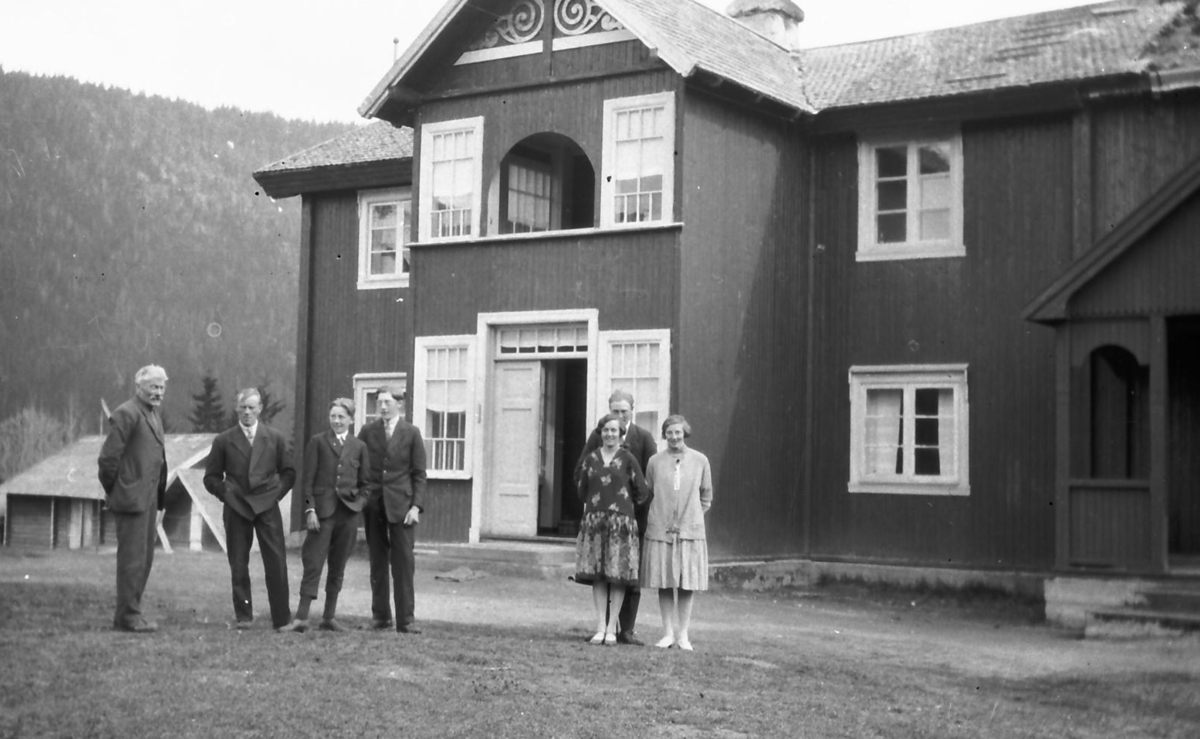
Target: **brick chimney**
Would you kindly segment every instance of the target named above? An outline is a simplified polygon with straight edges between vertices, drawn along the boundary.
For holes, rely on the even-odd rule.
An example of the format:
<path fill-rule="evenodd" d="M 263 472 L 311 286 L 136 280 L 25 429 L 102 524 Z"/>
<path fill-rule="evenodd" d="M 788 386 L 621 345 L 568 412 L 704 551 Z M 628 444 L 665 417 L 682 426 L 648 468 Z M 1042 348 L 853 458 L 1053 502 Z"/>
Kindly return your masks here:
<path fill-rule="evenodd" d="M 798 47 L 798 28 L 804 17 L 803 11 L 790 0 L 734 0 L 726 10 L 726 14 L 761 35 L 788 51 L 795 51 Z"/>

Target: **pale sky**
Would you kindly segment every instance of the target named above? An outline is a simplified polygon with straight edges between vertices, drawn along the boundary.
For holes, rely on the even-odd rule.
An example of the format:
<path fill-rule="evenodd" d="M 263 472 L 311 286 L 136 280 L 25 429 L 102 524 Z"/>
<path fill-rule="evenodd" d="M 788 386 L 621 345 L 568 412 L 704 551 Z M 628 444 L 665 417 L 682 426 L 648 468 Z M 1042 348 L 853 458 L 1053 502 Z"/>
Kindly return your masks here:
<path fill-rule="evenodd" d="M 270 111 L 285 117 L 324 121 L 363 122 L 356 108 L 391 66 L 396 38 L 402 51 L 432 19 L 444 0 L 151 0 L 0 0 L 0 65 L 4 70 L 74 77 L 81 80 L 194 102 L 210 108 L 227 105 L 250 111 Z M 801 27 L 804 46 L 821 46 L 897 35 L 1090 3 L 1080 0 L 796 0 L 807 16 Z M 722 11 L 732 0 L 700 0 Z"/>

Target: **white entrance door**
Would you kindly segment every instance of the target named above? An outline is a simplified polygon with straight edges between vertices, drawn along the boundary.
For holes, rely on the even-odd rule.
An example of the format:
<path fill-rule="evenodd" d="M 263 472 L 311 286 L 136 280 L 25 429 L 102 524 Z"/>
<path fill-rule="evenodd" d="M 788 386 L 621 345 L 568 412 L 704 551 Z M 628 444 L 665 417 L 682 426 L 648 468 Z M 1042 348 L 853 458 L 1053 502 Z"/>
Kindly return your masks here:
<path fill-rule="evenodd" d="M 537 530 L 541 396 L 542 370 L 540 361 L 526 362 L 496 362 L 495 367 L 495 410 L 492 423 L 492 482 L 489 493 L 484 534 L 500 536 L 536 536 Z"/>

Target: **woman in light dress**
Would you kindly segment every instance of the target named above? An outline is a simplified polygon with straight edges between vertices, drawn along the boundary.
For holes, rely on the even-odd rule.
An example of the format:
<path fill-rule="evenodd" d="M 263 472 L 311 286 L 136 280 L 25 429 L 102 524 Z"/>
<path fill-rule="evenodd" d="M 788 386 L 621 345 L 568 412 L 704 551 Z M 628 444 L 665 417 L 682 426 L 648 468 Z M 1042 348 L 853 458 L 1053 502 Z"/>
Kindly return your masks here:
<path fill-rule="evenodd" d="M 667 449 L 654 455 L 648 463 L 646 473 L 652 494 L 641 566 L 641 588 L 647 589 L 657 588 L 665 636 L 655 645 L 663 649 L 674 646 L 687 651 L 693 650 L 688 633 L 692 610 L 694 591 L 708 590 L 708 564 L 705 523 L 705 515 L 711 506 L 713 491 L 710 464 L 705 455 L 687 446 L 686 440 L 691 434 L 691 428 L 684 416 L 676 414 L 668 417 L 662 424 L 662 434 L 667 443 Z"/>

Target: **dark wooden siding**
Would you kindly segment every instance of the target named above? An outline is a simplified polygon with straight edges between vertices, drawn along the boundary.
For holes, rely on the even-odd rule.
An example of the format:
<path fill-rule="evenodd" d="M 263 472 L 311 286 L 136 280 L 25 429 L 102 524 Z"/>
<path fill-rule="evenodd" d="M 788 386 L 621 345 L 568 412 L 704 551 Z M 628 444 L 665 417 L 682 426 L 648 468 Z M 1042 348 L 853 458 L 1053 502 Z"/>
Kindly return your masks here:
<path fill-rule="evenodd" d="M 10 493 L 7 497 L 7 525 L 8 531 L 7 546 L 21 548 L 51 548 L 53 544 L 52 515 L 53 499 L 39 496 L 30 496 Z"/>
<path fill-rule="evenodd" d="M 478 314 L 482 312 L 531 311 L 598 308 L 600 330 L 672 327 L 677 295 L 675 278 L 678 256 L 678 229 L 657 229 L 572 236 L 568 233 L 540 239 L 423 246 L 413 248 L 413 296 L 416 307 L 414 331 L 417 336 L 475 334 Z"/>
<path fill-rule="evenodd" d="M 523 85 L 558 82 L 567 79 L 589 78 L 655 67 L 666 69 L 665 65 L 652 56 L 649 49 L 639 41 L 630 41 L 552 52 L 547 38 L 544 52 L 538 54 L 439 68 L 429 81 L 428 92 L 434 96 L 456 94 L 512 87 L 516 83 Z"/>
<path fill-rule="evenodd" d="M 798 554 L 803 550 L 801 453 L 804 427 L 805 266 L 807 162 L 795 128 L 689 89 L 686 99 L 682 139 L 683 230 L 680 263 L 680 327 L 674 358 L 678 374 L 673 409 L 684 414 L 694 428 L 690 444 L 708 455 L 714 472 L 714 507 L 707 520 L 710 551 L 716 558 Z"/>
<path fill-rule="evenodd" d="M 1095 239 L 1102 238 L 1122 219 L 1140 205 L 1172 176 L 1200 154 L 1200 94 L 1183 93 L 1141 100 L 1125 100 L 1098 108 L 1093 116 L 1094 143 Z"/>
<path fill-rule="evenodd" d="M 1200 256 L 1200 196 L 1195 195 L 1124 255 L 1077 293 L 1070 302 L 1069 313 L 1073 317 L 1169 315 L 1200 313 Z"/>
<path fill-rule="evenodd" d="M 297 404 L 303 407 L 304 418 L 297 423 L 295 435 L 295 463 L 302 470 L 304 446 L 310 437 L 328 428 L 328 403 L 335 397 L 353 395 L 353 374 L 369 372 L 406 372 L 411 376 L 412 353 L 411 308 L 408 288 L 358 290 L 358 212 L 356 191 L 310 195 L 305 210 L 311 214 L 309 249 L 302 249 L 303 258 L 301 283 L 306 293 L 301 295 L 303 311 L 298 361 L 305 363 L 297 389 Z M 292 529 L 298 529 L 302 503 L 299 496 L 293 496 Z"/>
<path fill-rule="evenodd" d="M 467 542 L 471 519 L 471 482 L 454 480 L 429 480 L 427 484 L 427 502 L 422 516 L 417 535 L 418 548 L 421 542 Z"/>
<path fill-rule="evenodd" d="M 967 126 L 963 131 L 965 258 L 855 263 L 857 232 L 856 140 L 849 136 L 818 142 L 817 238 L 815 312 L 816 379 L 813 550 L 814 555 L 988 567 L 1038 568 L 1053 565 L 1054 498 L 1054 347 L 1052 331 L 1021 321 L 1021 308 L 1069 263 L 1071 247 L 1071 122 L 1063 117 Z M 966 497 L 848 494 L 849 430 L 848 369 L 853 365 L 917 364 L 967 363 L 970 412 L 970 495 Z"/>
<path fill-rule="evenodd" d="M 70 548 L 70 534 L 73 511 L 72 498 L 56 498 L 53 503 L 54 507 L 54 547 L 59 548 Z"/>

